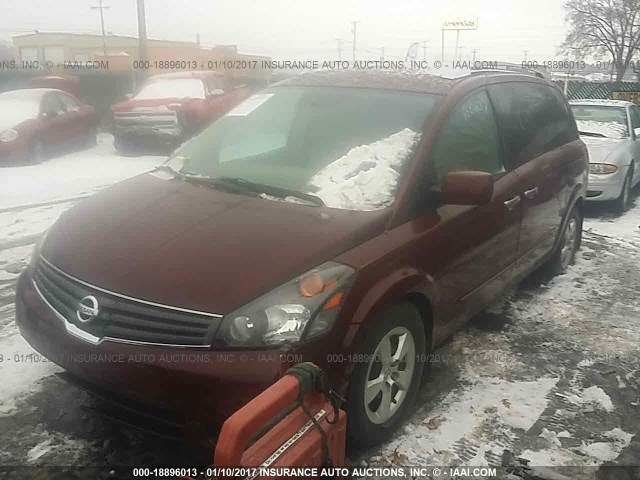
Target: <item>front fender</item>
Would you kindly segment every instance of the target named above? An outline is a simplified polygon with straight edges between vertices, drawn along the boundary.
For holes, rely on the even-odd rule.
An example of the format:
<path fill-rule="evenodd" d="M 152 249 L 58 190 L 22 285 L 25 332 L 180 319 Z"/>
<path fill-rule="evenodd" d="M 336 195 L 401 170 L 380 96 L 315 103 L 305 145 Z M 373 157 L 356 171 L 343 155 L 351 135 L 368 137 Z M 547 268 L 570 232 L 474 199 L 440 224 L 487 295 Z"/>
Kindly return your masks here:
<path fill-rule="evenodd" d="M 415 268 L 406 267 L 397 270 L 377 281 L 369 287 L 351 316 L 351 321 L 343 342 L 343 348 L 353 351 L 357 349 L 363 340 L 367 328 L 362 328 L 374 319 L 378 313 L 392 305 L 407 298 L 409 294 L 415 293 L 423 295 L 431 305 L 438 305 L 440 296 L 438 288 L 433 278 L 424 272 Z"/>

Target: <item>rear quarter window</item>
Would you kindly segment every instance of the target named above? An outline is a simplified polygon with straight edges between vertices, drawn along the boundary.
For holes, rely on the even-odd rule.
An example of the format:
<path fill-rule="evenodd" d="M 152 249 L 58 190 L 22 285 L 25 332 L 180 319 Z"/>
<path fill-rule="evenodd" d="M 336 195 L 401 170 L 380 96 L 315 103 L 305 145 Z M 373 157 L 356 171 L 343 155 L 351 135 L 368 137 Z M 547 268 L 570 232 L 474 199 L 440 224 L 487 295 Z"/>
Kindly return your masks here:
<path fill-rule="evenodd" d="M 513 82 L 488 86 L 492 102 L 495 107 L 505 148 L 507 160 L 513 169 L 547 152 L 577 139 L 577 132 L 573 118 L 562 94 L 554 88 L 543 84 L 519 82 Z"/>

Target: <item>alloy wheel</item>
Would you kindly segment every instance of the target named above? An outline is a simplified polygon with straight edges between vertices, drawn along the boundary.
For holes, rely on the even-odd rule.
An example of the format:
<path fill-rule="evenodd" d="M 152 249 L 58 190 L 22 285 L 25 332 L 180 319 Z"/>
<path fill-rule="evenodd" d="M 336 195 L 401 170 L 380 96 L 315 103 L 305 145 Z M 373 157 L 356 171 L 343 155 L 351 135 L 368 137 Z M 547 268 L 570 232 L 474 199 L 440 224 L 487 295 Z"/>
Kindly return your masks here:
<path fill-rule="evenodd" d="M 367 416 L 372 423 L 383 424 L 394 416 L 404 401 L 411 386 L 416 360 L 415 356 L 416 348 L 412 333 L 406 327 L 398 326 L 389 331 L 380 342 L 369 362 L 364 389 L 364 403 Z"/>
<path fill-rule="evenodd" d="M 629 205 L 630 189 L 630 180 L 628 175 L 625 179 L 622 190 L 622 205 L 623 209 L 628 207 L 627 206 Z"/>
<path fill-rule="evenodd" d="M 571 217 L 566 226 L 562 242 L 560 264 L 563 271 L 567 269 L 571 263 L 578 243 L 578 222 L 575 217 Z"/>

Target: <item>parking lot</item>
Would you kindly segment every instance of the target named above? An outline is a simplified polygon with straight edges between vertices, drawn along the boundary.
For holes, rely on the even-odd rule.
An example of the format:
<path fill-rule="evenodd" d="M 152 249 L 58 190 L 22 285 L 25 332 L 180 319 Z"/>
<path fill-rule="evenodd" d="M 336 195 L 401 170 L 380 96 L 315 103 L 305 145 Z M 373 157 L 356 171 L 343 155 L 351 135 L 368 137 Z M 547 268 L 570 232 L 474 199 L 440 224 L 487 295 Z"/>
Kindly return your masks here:
<path fill-rule="evenodd" d="M 386 465 L 501 465 L 505 449 L 538 465 L 585 467 L 571 472 L 570 478 L 592 478 L 601 464 L 632 464 L 640 449 L 635 433 L 639 430 L 640 342 L 639 310 L 640 210 L 639 204 L 618 218 L 604 206 L 587 208 L 582 247 L 570 272 L 553 280 L 535 275 L 485 313 L 478 316 L 432 356 L 432 372 L 422 388 L 415 413 L 391 441 L 372 452 L 352 454 L 351 462 Z M 97 401 L 54 376 L 59 368 L 37 356 L 18 333 L 14 320 L 14 294 L 17 277 L 27 265 L 36 239 L 65 210 L 103 187 L 147 170 L 162 161 L 162 157 L 122 157 L 115 154 L 110 135 L 101 135 L 97 147 L 49 160 L 41 165 L 0 169 L 0 379 L 0 442 L 0 465 L 186 465 L 209 463 L 213 457 L 183 444 L 151 435 L 108 420 L 92 411 Z"/>

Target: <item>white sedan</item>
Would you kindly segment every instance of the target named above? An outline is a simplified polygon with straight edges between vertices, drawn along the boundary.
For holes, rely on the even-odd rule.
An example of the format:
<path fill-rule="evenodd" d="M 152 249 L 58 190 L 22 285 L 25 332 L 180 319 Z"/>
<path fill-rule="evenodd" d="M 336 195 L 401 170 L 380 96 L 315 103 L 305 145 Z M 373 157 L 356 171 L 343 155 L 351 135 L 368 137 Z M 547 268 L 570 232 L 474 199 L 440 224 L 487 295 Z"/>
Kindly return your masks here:
<path fill-rule="evenodd" d="M 621 213 L 629 207 L 630 190 L 640 181 L 640 108 L 631 102 L 611 100 L 577 100 L 570 102 L 581 137 L 588 147 L 590 160 L 589 183 L 587 194 L 588 201 L 615 201 L 616 207 Z"/>

